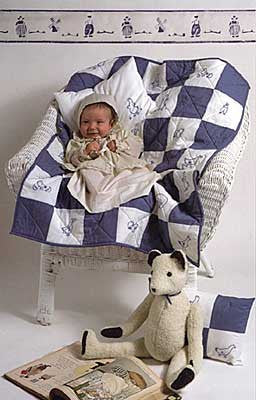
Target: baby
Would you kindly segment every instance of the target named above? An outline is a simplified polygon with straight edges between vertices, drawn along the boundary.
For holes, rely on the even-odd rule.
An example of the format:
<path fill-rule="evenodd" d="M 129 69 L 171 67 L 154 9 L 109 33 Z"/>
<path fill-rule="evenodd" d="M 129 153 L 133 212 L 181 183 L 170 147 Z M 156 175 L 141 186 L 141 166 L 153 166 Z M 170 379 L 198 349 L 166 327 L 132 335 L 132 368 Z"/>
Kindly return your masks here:
<path fill-rule="evenodd" d="M 65 154 L 64 167 L 73 172 L 67 187 L 71 194 L 90 212 L 94 213 L 107 211 L 133 199 L 148 194 L 152 186 L 160 177 L 145 160 L 139 158 L 143 148 L 142 139 L 123 129 L 118 120 L 117 104 L 112 96 L 94 93 L 83 99 L 79 105 L 76 113 L 77 131 L 73 133 L 73 137 L 68 143 Z"/>
<path fill-rule="evenodd" d="M 103 101 L 98 103 L 92 104 L 85 107 L 82 112 L 80 119 L 80 133 L 83 138 L 88 139 L 84 141 L 86 146 L 83 153 L 93 159 L 98 157 L 100 151 L 105 143 L 110 150 L 114 152 L 116 151 L 116 144 L 115 140 L 109 140 L 105 141 L 104 138 L 107 138 L 108 134 L 117 120 L 117 115 L 113 107 Z"/>

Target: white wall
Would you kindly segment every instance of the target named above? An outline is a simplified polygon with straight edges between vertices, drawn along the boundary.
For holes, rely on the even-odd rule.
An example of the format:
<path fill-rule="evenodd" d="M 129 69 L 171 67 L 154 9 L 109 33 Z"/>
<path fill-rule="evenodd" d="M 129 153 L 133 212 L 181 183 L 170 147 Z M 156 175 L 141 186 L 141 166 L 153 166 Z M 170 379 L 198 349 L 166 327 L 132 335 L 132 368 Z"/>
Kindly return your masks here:
<path fill-rule="evenodd" d="M 219 274 L 223 276 L 221 290 L 239 295 L 253 295 L 255 291 L 255 277 L 254 273 L 255 257 L 255 129 L 254 115 L 255 103 L 255 44 L 198 44 L 182 45 L 134 44 L 126 45 L 112 44 L 100 45 L 100 50 L 98 45 L 60 44 L 0 44 L 0 79 L 1 83 L 0 124 L 0 147 L 1 173 L 0 219 L 1 223 L 0 238 L 0 278 L 2 269 L 8 268 L 9 280 L 16 273 L 34 266 L 35 279 L 37 279 L 39 268 L 39 244 L 27 240 L 9 235 L 15 203 L 13 197 L 8 190 L 3 171 L 4 164 L 30 137 L 41 118 L 53 93 L 65 84 L 72 73 L 84 67 L 118 55 L 137 55 L 159 59 L 218 57 L 225 59 L 234 65 L 247 79 L 251 86 L 249 105 L 251 113 L 251 133 L 245 153 L 239 165 L 234 186 L 230 197 L 225 207 L 215 236 L 208 246 L 208 253 Z M 245 1 L 241 7 L 241 1 L 215 1 L 213 6 L 211 1 L 193 1 L 193 8 L 190 1 L 144 1 L 140 0 L 134 1 L 99 1 L 97 7 L 94 1 L 31 1 L 22 1 L 1 0 L 1 8 L 38 8 L 42 9 L 71 8 L 108 8 L 176 9 L 245 8 L 256 8 L 255 1 Z M 201 286 L 210 284 L 202 280 Z"/>

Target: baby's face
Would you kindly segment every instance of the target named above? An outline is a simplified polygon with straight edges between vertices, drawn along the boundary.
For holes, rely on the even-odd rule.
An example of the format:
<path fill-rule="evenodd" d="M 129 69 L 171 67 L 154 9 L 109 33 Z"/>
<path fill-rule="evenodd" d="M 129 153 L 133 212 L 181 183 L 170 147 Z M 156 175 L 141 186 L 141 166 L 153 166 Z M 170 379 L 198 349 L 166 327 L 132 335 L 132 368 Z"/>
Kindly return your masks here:
<path fill-rule="evenodd" d="M 102 107 L 95 105 L 91 105 L 86 107 L 83 111 L 81 115 L 80 122 L 80 132 L 83 138 L 90 138 L 105 137 L 112 127 L 112 117 L 111 112 L 108 108 Z"/>

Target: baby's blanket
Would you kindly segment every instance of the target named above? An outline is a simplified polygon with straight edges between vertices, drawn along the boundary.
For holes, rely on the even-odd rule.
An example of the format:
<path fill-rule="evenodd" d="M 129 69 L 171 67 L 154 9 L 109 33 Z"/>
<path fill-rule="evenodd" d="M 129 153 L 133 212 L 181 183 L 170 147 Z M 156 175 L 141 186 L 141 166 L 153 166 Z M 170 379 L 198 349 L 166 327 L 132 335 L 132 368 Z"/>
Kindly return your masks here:
<path fill-rule="evenodd" d="M 190 261 L 196 265 L 199 265 L 200 234 L 203 224 L 203 212 L 197 189 L 198 182 L 211 158 L 233 140 L 239 130 L 249 89 L 249 85 L 233 66 L 220 59 L 185 60 L 170 60 L 159 62 L 138 57 L 118 57 L 86 69 L 73 75 L 65 89 L 65 93 L 74 95 L 86 89 L 102 90 L 103 85 L 108 84 L 118 77 L 120 89 L 125 82 L 121 75 L 130 61 L 134 60 L 145 92 L 143 102 L 146 95 L 152 103 L 144 102 L 149 107 L 142 120 L 137 117 L 146 109 L 130 95 L 125 99 L 125 92 L 121 93 L 122 101 L 126 101 L 128 116 L 127 121 L 137 122 L 131 126 L 133 133 L 143 137 L 144 147 L 142 157 L 152 164 L 161 175 L 161 179 L 154 185 L 149 195 L 137 198 L 107 212 L 91 214 L 86 211 L 79 202 L 72 197 L 66 187 L 71 175 L 62 168 L 64 150 L 72 132 L 65 118 L 59 113 L 56 123 L 56 132 L 37 158 L 24 179 L 17 201 L 13 225 L 11 233 L 44 243 L 59 246 L 84 246 L 118 245 L 131 247 L 143 252 L 148 252 L 152 249 L 158 249 L 163 252 L 170 252 L 174 249 L 183 249 Z"/>

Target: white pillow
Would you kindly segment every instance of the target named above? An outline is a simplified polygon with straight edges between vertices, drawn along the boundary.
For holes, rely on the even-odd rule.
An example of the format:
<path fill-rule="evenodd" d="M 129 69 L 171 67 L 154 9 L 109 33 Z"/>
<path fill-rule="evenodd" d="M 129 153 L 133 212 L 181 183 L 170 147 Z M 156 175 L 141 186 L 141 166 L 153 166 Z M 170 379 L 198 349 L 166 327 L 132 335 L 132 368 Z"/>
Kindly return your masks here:
<path fill-rule="evenodd" d="M 145 119 L 145 117 L 155 109 L 155 102 L 148 96 L 141 77 L 138 72 L 135 60 L 132 56 L 123 66 L 108 79 L 101 82 L 92 89 L 86 89 L 76 92 L 58 92 L 54 94 L 59 106 L 63 119 L 72 130 L 76 130 L 76 125 L 74 115 L 80 101 L 85 97 L 95 92 L 96 93 L 107 94 L 114 97 L 119 109 L 118 110 L 119 119 L 125 129 L 131 130 L 137 124 Z"/>
<path fill-rule="evenodd" d="M 212 294 L 205 292 L 199 292 L 188 289 L 185 290 L 189 298 L 192 303 L 198 302 L 202 307 L 204 315 L 204 328 L 203 335 L 204 357 L 219 360 L 234 365 L 243 365 L 243 346 L 246 329 L 254 299 L 255 298 L 242 298 L 217 294 Z"/>

